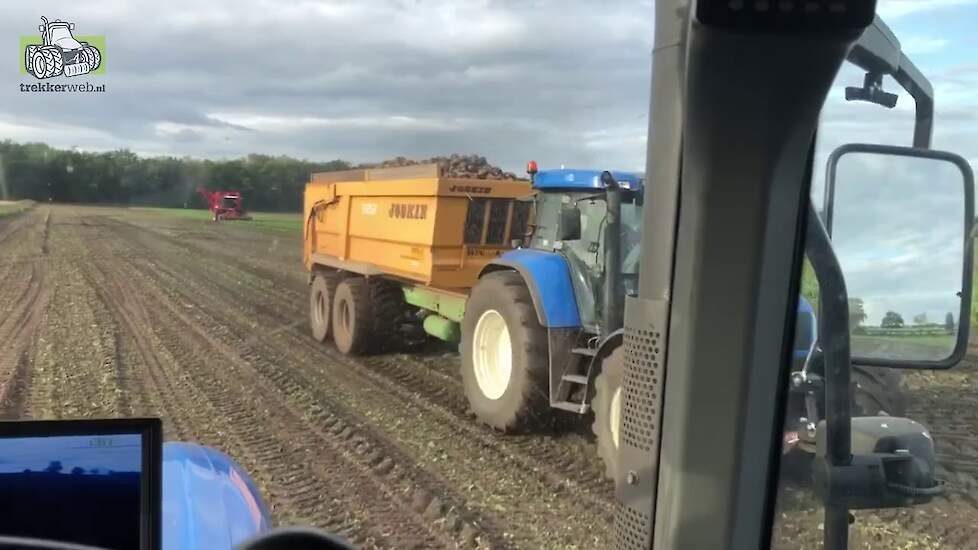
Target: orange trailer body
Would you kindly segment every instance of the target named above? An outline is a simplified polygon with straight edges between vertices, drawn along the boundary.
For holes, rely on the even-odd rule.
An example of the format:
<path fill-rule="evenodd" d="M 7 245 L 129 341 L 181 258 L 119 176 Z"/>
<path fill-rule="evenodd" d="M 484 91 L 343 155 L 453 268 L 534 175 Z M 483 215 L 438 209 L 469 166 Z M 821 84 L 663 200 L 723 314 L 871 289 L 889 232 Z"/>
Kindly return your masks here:
<path fill-rule="evenodd" d="M 512 240 L 522 238 L 529 215 L 529 203 L 516 200 L 533 194 L 529 181 L 442 178 L 436 164 L 398 168 L 360 170 L 314 174 L 304 190 L 305 229 L 304 266 L 310 271 L 319 265 L 370 275 L 386 275 L 438 288 L 465 291 L 474 285 L 483 267 L 512 246 Z"/>

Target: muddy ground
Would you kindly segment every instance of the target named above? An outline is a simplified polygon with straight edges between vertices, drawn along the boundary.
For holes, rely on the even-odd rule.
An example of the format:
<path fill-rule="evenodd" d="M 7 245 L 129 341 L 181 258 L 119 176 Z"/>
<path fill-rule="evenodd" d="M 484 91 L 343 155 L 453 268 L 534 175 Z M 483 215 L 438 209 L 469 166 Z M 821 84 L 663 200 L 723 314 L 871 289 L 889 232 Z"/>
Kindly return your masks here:
<path fill-rule="evenodd" d="M 27 212 L 0 220 L 0 415 L 10 419 L 155 415 L 163 417 L 166 438 L 201 442 L 229 453 L 251 472 L 280 525 L 313 525 L 341 534 L 364 548 L 609 548 L 614 491 L 604 478 L 587 423 L 574 421 L 556 431 L 529 436 L 505 436 L 480 426 L 468 413 L 460 388 L 457 355 L 445 347 L 431 346 L 422 353 L 350 358 L 308 337 L 306 279 L 300 263 L 300 236 L 257 230 L 246 222 L 215 224 L 136 209 L 40 205 Z M 978 433 L 978 362 L 972 359 L 953 373 L 914 374 L 905 379 L 911 399 L 911 416 L 932 427 L 940 454 L 941 476 L 948 480 L 948 495 L 918 509 L 858 515 L 859 534 L 866 548 L 978 547 Z M 817 547 L 820 513 L 803 487 L 785 490 L 776 519 L 776 548 Z"/>

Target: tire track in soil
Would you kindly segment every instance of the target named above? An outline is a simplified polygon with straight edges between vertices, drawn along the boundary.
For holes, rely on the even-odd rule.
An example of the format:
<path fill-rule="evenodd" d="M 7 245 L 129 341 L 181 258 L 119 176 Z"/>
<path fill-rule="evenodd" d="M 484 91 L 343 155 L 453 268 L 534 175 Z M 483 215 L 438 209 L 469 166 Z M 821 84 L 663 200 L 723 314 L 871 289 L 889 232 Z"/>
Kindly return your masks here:
<path fill-rule="evenodd" d="M 257 285 L 250 282 L 248 277 L 238 277 L 235 285 L 223 284 L 229 295 L 236 296 L 235 301 L 247 301 L 250 297 L 263 295 L 275 297 L 276 306 L 287 304 L 287 308 L 270 306 L 268 300 L 251 300 L 248 305 L 256 310 L 261 318 L 275 321 L 272 325 L 302 337 L 300 344 L 328 354 L 331 360 L 364 365 L 402 385 L 428 397 L 431 402 L 445 405 L 463 421 L 472 421 L 458 377 L 449 376 L 412 356 L 403 354 L 353 358 L 336 353 L 330 346 L 320 348 L 306 337 L 305 319 L 307 312 L 295 304 L 305 305 L 305 298 L 277 285 Z M 529 454 L 527 466 L 534 468 L 541 464 L 556 466 L 556 471 L 550 480 L 582 493 L 598 495 L 603 502 L 610 503 L 613 498 L 613 486 L 605 478 L 593 444 L 577 433 L 561 433 L 558 440 L 541 439 L 542 433 L 533 437 L 507 436 L 491 432 L 490 436 L 521 448 L 522 452 Z M 206 262 L 198 262 L 180 267 L 182 271 L 187 269 L 208 270 L 207 277 L 198 278 L 218 284 L 229 277 L 227 268 L 210 269 Z M 176 278 L 178 274 L 167 266 L 156 266 Z M 142 227 L 130 224 L 133 229 L 147 231 Z M 298 318 L 303 320 L 300 327 L 294 320 Z M 230 264 L 240 264 L 241 260 L 237 259 Z M 545 440 L 553 445 L 540 443 Z M 145 245 L 151 244 L 140 240 Z"/>
<path fill-rule="evenodd" d="M 322 442 L 314 451 L 297 442 L 312 435 L 303 425 L 302 413 L 276 395 L 261 389 L 265 383 L 236 352 L 214 338 L 153 289 L 124 290 L 127 284 L 117 275 L 109 275 L 113 286 L 129 299 L 138 295 L 142 300 L 151 294 L 158 302 L 146 310 L 152 326 L 164 333 L 166 342 L 181 342 L 183 348 L 196 350 L 191 357 L 212 357 L 218 353 L 223 359 L 222 364 L 235 372 L 222 380 L 211 373 L 225 371 L 198 361 L 194 369 L 187 368 L 194 361 L 180 360 L 198 387 L 211 388 L 207 397 L 219 413 L 228 419 L 227 428 L 245 441 L 247 447 L 266 453 L 255 461 L 259 471 L 280 464 L 285 468 L 283 456 L 306 455 L 279 472 L 279 478 L 296 480 L 277 494 L 279 502 L 289 502 L 299 508 L 321 508 L 323 496 L 340 492 L 344 498 L 334 499 L 329 503 L 334 509 L 314 523 L 347 535 L 368 545 L 378 544 L 384 547 L 452 547 L 456 544 L 452 537 L 429 525 L 435 513 L 414 511 L 410 506 L 397 507 L 394 503 L 404 498 L 389 487 L 386 481 L 395 465 L 379 452 L 371 452 L 369 441 L 356 437 L 349 425 L 334 414 L 323 419 L 328 431 L 312 431 Z M 359 518 L 343 518 L 345 509 L 358 506 L 371 521 L 364 526 Z M 276 403 L 272 407 L 258 411 L 245 397 L 250 391 L 259 403 Z M 324 462 L 330 464 L 347 464 L 345 471 L 337 472 L 328 467 L 314 469 L 311 465 Z M 262 430 L 243 428 L 255 425 L 255 418 L 263 418 Z M 171 328 L 182 323 L 182 331 Z M 366 537 L 357 537 L 358 532 L 367 533 Z M 270 438 L 272 433 L 277 434 L 277 441 Z"/>
<path fill-rule="evenodd" d="M 472 446 L 492 455 L 490 462 L 503 465 L 501 477 L 512 477 L 514 472 L 520 472 L 518 477 L 525 478 L 518 484 L 545 488 L 552 493 L 554 488 L 572 487 L 564 491 L 571 492 L 575 482 L 546 470 L 547 464 L 534 461 L 512 445 L 501 449 L 501 443 L 504 439 L 479 427 L 473 426 L 469 420 L 448 412 L 442 407 L 429 404 L 410 391 L 391 384 L 391 380 L 331 350 L 311 343 L 303 332 L 300 338 L 286 330 L 278 334 L 274 340 L 266 345 L 277 344 L 280 348 L 269 353 L 276 356 L 304 353 L 294 361 L 279 361 L 285 364 L 298 364 L 338 363 L 367 378 L 364 382 L 388 394 L 393 394 L 387 401 L 393 400 L 423 407 L 428 414 L 434 413 L 446 419 L 443 425 L 455 432 L 440 439 L 465 440 L 475 440 Z M 251 295 L 250 289 L 241 288 L 234 283 L 216 294 L 211 287 L 216 281 L 228 279 L 218 273 L 205 273 L 200 276 L 187 277 L 187 272 L 198 273 L 202 271 L 200 265 L 207 262 L 198 261 L 183 265 L 168 261 L 166 265 L 150 263 L 143 267 L 143 274 L 158 279 L 160 288 L 173 289 L 175 302 L 196 303 L 196 317 L 199 321 L 204 311 L 226 311 L 241 306 L 241 302 Z M 317 394 L 314 402 L 335 399 L 310 389 L 329 387 L 335 384 L 338 372 L 321 372 L 316 366 L 299 372 L 295 369 L 288 370 L 294 386 L 297 382 L 307 393 L 312 392 Z M 578 514 L 592 519 L 596 516 L 605 524 L 610 516 L 610 505 L 583 490 L 573 500 L 563 496 L 565 506 L 573 502 L 571 515 Z M 238 323 L 242 325 L 241 333 L 236 337 L 243 343 L 254 344 L 254 333 L 265 333 L 253 323 Z M 136 238 L 128 235 L 123 236 L 137 249 L 153 245 L 151 241 L 138 239 L 138 235 L 145 235 L 147 231 L 139 231 Z M 514 501 L 519 503 L 519 498 L 497 499 L 491 489 L 483 500 L 487 502 L 502 500 L 512 507 Z M 517 525 L 528 522 L 526 517 L 517 519 L 510 517 L 509 523 Z M 180 255 L 161 252 L 150 256 L 172 258 Z M 601 508 L 591 509 L 586 505 L 589 499 L 594 499 Z M 194 286 L 199 281 L 206 281 L 209 288 Z M 220 333 L 221 325 L 219 321 L 211 333 Z M 591 536 L 598 542 L 603 535 L 595 535 L 592 529 Z M 246 310 L 241 315 L 246 318 L 255 313 Z M 507 515 L 519 514 L 519 510 L 508 510 Z M 558 523 L 570 515 L 565 515 L 555 519 Z M 578 544 L 589 539 L 585 536 L 580 538 Z M 537 539 L 535 545 L 548 545 Z M 205 307 L 207 301 L 213 301 L 212 305 Z M 267 313 L 262 311 L 258 318 Z M 531 481 L 535 476 L 538 481 Z M 282 391 L 289 392 L 287 387 Z"/>
<path fill-rule="evenodd" d="M 534 434 L 530 437 L 487 433 L 488 429 L 477 429 L 467 434 L 482 440 L 482 446 L 504 446 L 503 454 L 526 457 L 519 466 L 531 470 L 539 470 L 549 484 L 580 494 L 582 499 L 611 519 L 613 497 L 613 484 L 606 480 L 593 443 L 577 433 L 547 434 Z M 306 335 L 306 310 L 295 305 L 305 306 L 306 296 L 291 289 L 291 284 L 273 284 L 282 278 L 282 274 L 255 268 L 237 256 L 196 246 L 172 238 L 136 224 L 121 221 L 137 234 L 131 237 L 135 247 L 160 246 L 145 237 L 147 233 L 154 237 L 158 236 L 172 246 L 198 251 L 192 264 L 184 264 L 181 269 L 209 270 L 206 277 L 195 278 L 215 283 L 229 279 L 228 265 L 239 271 L 235 286 L 223 285 L 233 299 L 228 304 L 245 300 L 263 319 L 275 321 L 272 325 L 301 337 L 297 344 L 307 348 L 314 345 Z M 458 376 L 450 376 L 409 355 L 360 357 L 355 359 L 338 353 L 330 346 L 317 346 L 313 349 L 329 356 L 330 361 L 366 367 L 415 392 L 426 396 L 432 404 L 445 405 L 462 422 L 469 424 L 473 422 Z M 179 278 L 174 269 L 161 265 L 156 268 Z M 252 283 L 244 273 L 271 284 Z M 263 296 L 274 299 L 275 307 L 270 305 L 271 300 L 256 300 L 251 297 Z M 212 263 L 219 264 L 217 269 L 209 268 Z M 301 325 L 297 326 L 296 319 L 302 319 Z"/>
<path fill-rule="evenodd" d="M 47 268 L 47 276 L 44 285 L 51 293 L 51 308 L 38 334 L 38 347 L 33 357 L 32 382 L 27 400 L 34 416 L 52 418 L 116 417 L 127 413 L 125 388 L 120 384 L 116 353 L 118 347 L 116 326 L 100 302 L 93 287 L 81 276 L 81 256 L 74 254 L 63 255 L 58 252 L 84 250 L 84 243 L 76 230 L 56 225 L 57 231 L 51 236 L 51 214 L 45 217 L 41 229 L 40 248 L 46 255 L 50 238 L 54 239 L 52 260 L 44 262 Z"/>
<path fill-rule="evenodd" d="M 39 210 L 33 209 L 17 216 L 15 220 L 7 225 L 0 241 L 5 268 L 0 289 L 0 303 L 10 305 L 0 323 L 0 340 L 3 344 L 0 354 L 0 419 L 16 419 L 31 415 L 27 395 L 32 384 L 34 361 L 37 348 L 39 330 L 43 325 L 51 294 L 46 281 L 47 263 L 40 261 L 17 262 L 10 260 L 23 253 L 36 256 L 41 246 L 34 247 L 39 239 L 29 233 L 33 230 L 30 222 L 39 216 Z M 24 238 L 11 241 L 9 237 L 23 230 L 28 233 Z M 45 227 L 49 223 L 50 209 L 45 209 Z"/>

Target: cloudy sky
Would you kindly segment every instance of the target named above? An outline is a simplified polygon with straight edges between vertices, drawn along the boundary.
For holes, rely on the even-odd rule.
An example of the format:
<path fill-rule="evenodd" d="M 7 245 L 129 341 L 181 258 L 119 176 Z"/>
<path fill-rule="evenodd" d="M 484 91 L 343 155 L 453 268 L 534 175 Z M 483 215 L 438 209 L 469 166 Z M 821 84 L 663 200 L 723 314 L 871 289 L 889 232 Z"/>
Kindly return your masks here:
<path fill-rule="evenodd" d="M 369 161 L 400 155 L 420 157 L 458 152 L 476 152 L 509 169 L 519 170 L 530 157 L 547 167 L 558 164 L 643 169 L 652 31 L 652 0 L 579 1 L 553 0 L 345 0 L 288 2 L 231 0 L 148 2 L 111 0 L 95 2 L 5 2 L 0 28 L 10 51 L 0 68 L 9 75 L 0 91 L 0 138 L 43 141 L 58 146 L 97 150 L 127 147 L 140 153 L 230 158 L 253 152 L 285 154 L 319 160 Z M 938 90 L 937 146 L 954 147 L 971 159 L 978 159 L 978 134 L 970 128 L 978 117 L 978 36 L 971 30 L 978 13 L 974 0 L 881 0 L 879 9 Z M 106 36 L 105 76 L 58 80 L 105 83 L 106 94 L 24 94 L 17 85 L 34 79 L 18 73 L 18 36 L 35 33 L 41 15 L 76 22 L 76 33 Z M 846 137 L 904 143 L 909 135 L 909 103 L 903 99 L 894 113 L 870 106 L 844 105 L 840 89 L 861 79 L 852 71 L 839 84 L 826 113 L 826 141 L 847 141 Z"/>

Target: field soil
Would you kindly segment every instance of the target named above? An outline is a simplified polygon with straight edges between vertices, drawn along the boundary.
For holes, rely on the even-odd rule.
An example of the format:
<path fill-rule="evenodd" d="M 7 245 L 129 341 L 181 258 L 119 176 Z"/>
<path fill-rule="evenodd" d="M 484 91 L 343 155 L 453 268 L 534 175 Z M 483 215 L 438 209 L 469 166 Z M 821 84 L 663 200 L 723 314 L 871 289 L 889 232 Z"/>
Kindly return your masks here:
<path fill-rule="evenodd" d="M 247 222 L 214 223 L 149 210 L 40 204 L 25 212 L 0 219 L 0 419 L 162 416 L 167 440 L 197 441 L 229 453 L 249 471 L 268 502 L 278 525 L 312 525 L 340 534 L 362 548 L 610 548 L 612 541 L 613 489 L 604 478 L 587 419 L 566 418 L 559 427 L 531 435 L 503 435 L 479 424 L 468 410 L 459 382 L 457 352 L 434 343 L 419 353 L 347 357 L 309 337 L 307 279 L 301 265 L 301 235 L 283 231 L 267 231 Z M 978 548 L 978 361 L 970 355 L 961 368 L 950 372 L 910 374 L 903 379 L 910 399 L 910 416 L 932 428 L 947 494 L 920 508 L 856 513 L 856 534 L 864 548 Z M 775 548 L 817 548 L 822 514 L 805 487 L 784 486 L 776 515 Z"/>

